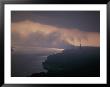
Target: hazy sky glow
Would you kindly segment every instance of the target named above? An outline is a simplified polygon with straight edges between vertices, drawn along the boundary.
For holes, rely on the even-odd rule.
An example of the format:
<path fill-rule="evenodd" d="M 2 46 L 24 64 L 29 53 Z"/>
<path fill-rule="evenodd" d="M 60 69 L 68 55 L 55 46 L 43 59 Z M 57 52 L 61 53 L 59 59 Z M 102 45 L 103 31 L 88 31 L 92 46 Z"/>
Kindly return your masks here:
<path fill-rule="evenodd" d="M 72 12 L 65 12 L 65 15 L 63 14 L 64 12 L 63 12 L 58 15 L 58 13 L 57 11 L 55 15 L 55 12 L 49 14 L 49 12 L 45 12 L 44 16 L 42 12 L 27 12 L 28 14 L 21 12 L 12 12 L 12 21 L 11 25 L 12 41 L 12 46 L 19 47 L 24 47 L 29 48 L 34 47 L 53 48 L 65 49 L 70 47 L 73 46 L 79 46 L 81 39 L 81 42 L 82 46 L 86 46 L 99 47 L 100 43 L 100 20 L 97 20 L 101 17 L 100 16 L 98 12 L 89 12 L 81 13 L 82 14 L 80 18 L 80 12 L 79 11 L 79 15 L 77 11 L 74 15 Z M 84 21 L 83 14 L 86 18 Z M 69 27 L 67 26 L 72 25 Z M 94 14 L 96 13 L 96 15 Z M 93 18 L 92 16 L 93 14 Z M 34 16 L 34 20 L 33 18 Z M 78 26 L 79 24 L 79 28 Z"/>

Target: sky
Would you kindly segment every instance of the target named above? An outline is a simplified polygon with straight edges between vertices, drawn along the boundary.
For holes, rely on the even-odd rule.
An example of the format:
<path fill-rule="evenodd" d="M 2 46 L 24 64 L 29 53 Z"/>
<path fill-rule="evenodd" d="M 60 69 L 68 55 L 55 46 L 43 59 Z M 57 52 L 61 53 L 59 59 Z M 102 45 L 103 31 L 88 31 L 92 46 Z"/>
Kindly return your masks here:
<path fill-rule="evenodd" d="M 73 46 L 79 46 L 81 42 L 81 45 L 84 46 L 99 47 L 100 45 L 100 12 L 98 11 L 12 11 L 11 14 L 11 34 L 12 46 L 25 49 L 26 48 L 33 48 L 35 49 L 39 47 L 42 48 L 53 48 L 58 50 L 61 49 L 65 49 L 70 48 Z"/>

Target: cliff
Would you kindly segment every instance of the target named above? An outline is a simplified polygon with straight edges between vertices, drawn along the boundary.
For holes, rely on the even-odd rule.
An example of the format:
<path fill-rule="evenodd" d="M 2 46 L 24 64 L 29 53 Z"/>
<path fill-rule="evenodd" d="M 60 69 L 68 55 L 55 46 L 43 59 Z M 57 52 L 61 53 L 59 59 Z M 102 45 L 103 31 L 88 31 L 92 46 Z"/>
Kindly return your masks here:
<path fill-rule="evenodd" d="M 93 76 L 95 77 L 100 76 L 100 48 L 96 47 L 80 47 L 82 48 L 72 49 L 65 50 L 61 53 L 59 53 L 51 55 L 48 56 L 46 61 L 43 64 L 44 69 L 45 69 L 49 72 L 45 73 L 41 72 L 41 73 L 32 74 L 31 76 L 48 76 L 57 77 L 55 76 L 60 77 L 80 77 L 84 76 L 85 77 L 89 77 Z"/>

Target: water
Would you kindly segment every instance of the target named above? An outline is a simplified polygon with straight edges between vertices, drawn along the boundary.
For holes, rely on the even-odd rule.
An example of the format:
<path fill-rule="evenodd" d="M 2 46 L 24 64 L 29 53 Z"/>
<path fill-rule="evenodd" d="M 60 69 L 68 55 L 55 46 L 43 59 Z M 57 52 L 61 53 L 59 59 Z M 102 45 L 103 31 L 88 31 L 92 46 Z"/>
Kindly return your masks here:
<path fill-rule="evenodd" d="M 12 76 L 17 77 L 25 77 L 29 76 L 33 73 L 46 72 L 48 72 L 43 68 L 42 63 L 43 62 L 47 59 L 47 56 L 45 55 L 40 56 L 35 54 L 12 54 L 12 55 L 11 59 L 12 57 L 11 62 L 11 72 L 12 70 L 11 74 Z"/>

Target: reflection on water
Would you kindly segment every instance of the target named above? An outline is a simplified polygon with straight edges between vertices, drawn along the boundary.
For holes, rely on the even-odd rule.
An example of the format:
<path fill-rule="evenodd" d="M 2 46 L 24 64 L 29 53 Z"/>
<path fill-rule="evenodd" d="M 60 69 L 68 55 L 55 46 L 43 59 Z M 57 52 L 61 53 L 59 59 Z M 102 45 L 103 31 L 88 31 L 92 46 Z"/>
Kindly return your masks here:
<path fill-rule="evenodd" d="M 18 77 L 30 76 L 33 72 L 34 73 L 46 72 L 48 71 L 44 69 L 42 63 L 46 61 L 44 60 L 46 60 L 48 55 L 62 52 L 63 49 L 47 48 L 41 48 L 41 46 L 38 50 L 38 48 L 28 48 L 30 47 L 26 48 L 21 47 L 23 48 L 18 47 L 20 48 L 15 47 L 17 48 L 13 51 L 15 52 L 12 52 L 11 57 L 11 76 Z"/>

